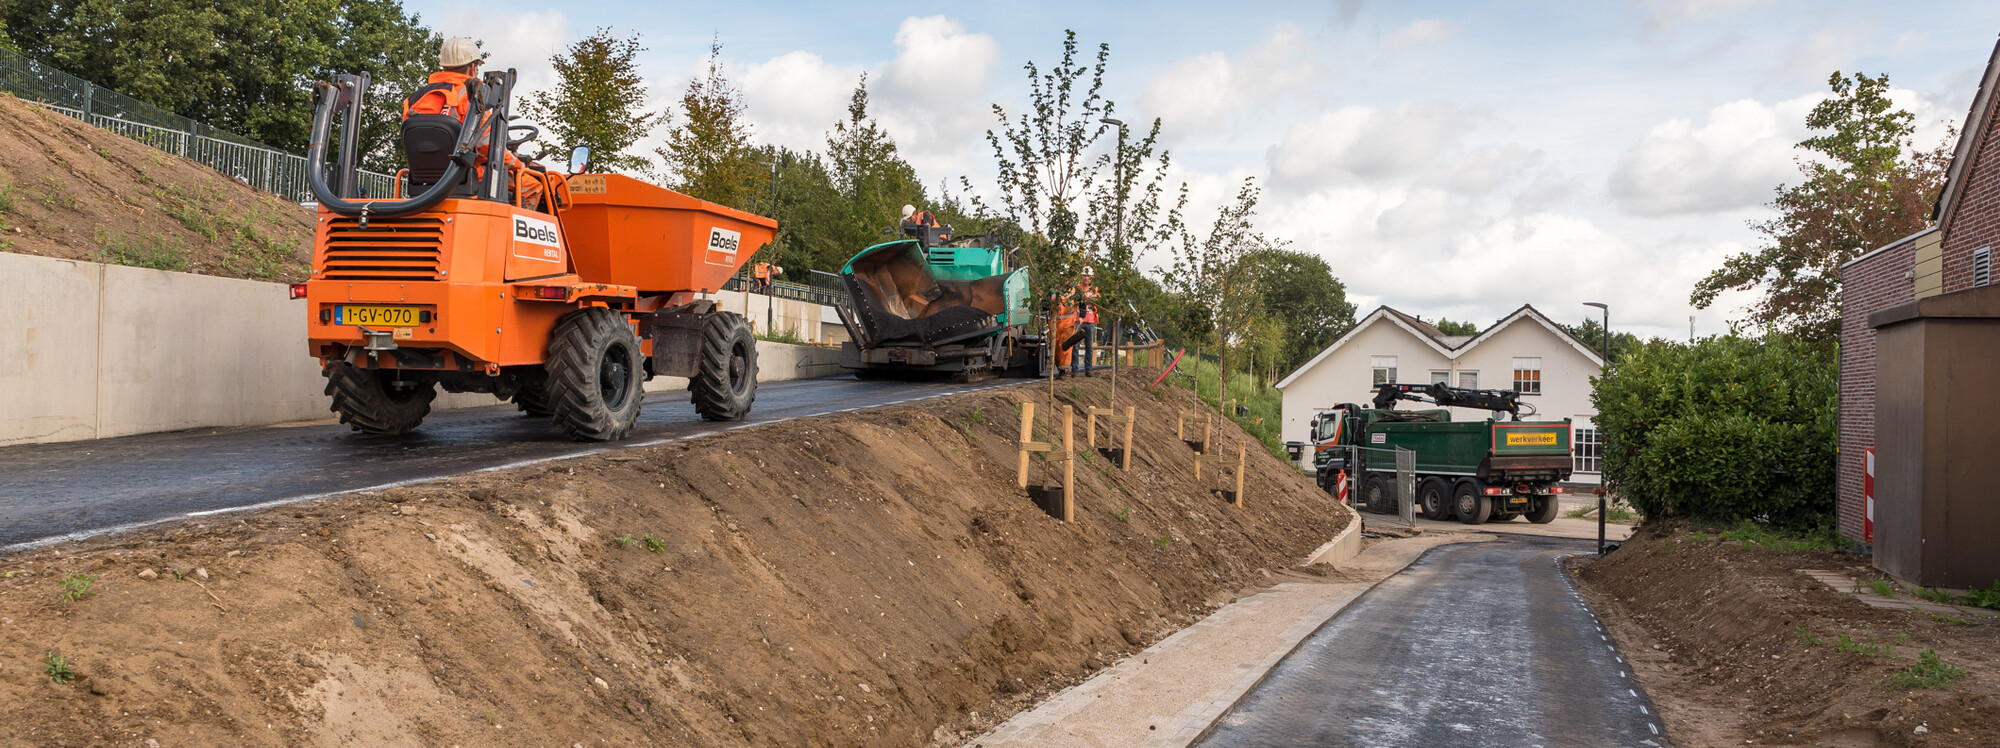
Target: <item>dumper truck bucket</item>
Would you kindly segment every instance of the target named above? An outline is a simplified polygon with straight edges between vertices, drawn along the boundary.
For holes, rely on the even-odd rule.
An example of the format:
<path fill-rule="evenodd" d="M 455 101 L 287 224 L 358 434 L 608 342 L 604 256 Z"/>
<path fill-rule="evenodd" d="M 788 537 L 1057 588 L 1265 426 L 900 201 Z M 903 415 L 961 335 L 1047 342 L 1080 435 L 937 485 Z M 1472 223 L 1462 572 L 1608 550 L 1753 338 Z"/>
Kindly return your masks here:
<path fill-rule="evenodd" d="M 933 275 L 918 241 L 901 241 L 875 246 L 855 256 L 842 271 L 842 279 L 853 308 L 853 332 L 859 333 L 855 342 L 862 349 L 897 342 L 943 345 L 1000 330 L 999 316 L 1007 312 L 1005 289 L 1008 273 L 968 280 L 942 280 Z"/>

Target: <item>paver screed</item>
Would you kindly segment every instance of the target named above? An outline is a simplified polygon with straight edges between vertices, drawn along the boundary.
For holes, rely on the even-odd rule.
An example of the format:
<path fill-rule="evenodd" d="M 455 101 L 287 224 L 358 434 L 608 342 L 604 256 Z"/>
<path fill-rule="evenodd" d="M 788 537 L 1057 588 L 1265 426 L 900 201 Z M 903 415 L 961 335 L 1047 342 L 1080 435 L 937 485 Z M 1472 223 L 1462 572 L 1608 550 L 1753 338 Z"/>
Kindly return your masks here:
<path fill-rule="evenodd" d="M 1501 535 L 1495 542 L 1439 547 L 1361 597 L 1308 638 L 1253 689 L 1197 744 L 1205 748 L 1333 746 L 1667 746 L 1652 704 L 1638 688 L 1631 671 L 1558 564 L 1563 556 L 1583 550 L 1576 542 Z"/>

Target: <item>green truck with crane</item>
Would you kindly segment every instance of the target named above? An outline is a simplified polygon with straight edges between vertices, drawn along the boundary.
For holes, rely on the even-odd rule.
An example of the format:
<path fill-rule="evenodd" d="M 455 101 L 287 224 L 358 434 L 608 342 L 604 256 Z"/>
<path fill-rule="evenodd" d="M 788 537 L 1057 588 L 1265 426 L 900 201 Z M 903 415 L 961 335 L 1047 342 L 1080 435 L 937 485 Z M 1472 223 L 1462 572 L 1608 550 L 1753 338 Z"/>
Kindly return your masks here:
<path fill-rule="evenodd" d="M 1414 456 L 1414 505 L 1423 516 L 1436 520 L 1455 518 L 1470 525 L 1525 517 L 1537 524 L 1556 519 L 1563 482 L 1571 476 L 1570 421 L 1522 421 L 1519 392 L 1457 388 L 1441 384 L 1430 385 L 1378 383 L 1372 404 L 1340 404 L 1316 414 L 1311 423 L 1311 440 L 1295 447 L 1312 450 L 1318 484 L 1335 493 L 1343 473 L 1351 489 L 1358 486 L 1359 506 L 1374 513 L 1398 512 L 1396 450 L 1408 450 Z M 1450 406 L 1491 410 L 1496 416 L 1482 421 L 1452 421 Z M 1443 407 L 1421 410 L 1394 410 L 1397 400 L 1424 402 Z"/>

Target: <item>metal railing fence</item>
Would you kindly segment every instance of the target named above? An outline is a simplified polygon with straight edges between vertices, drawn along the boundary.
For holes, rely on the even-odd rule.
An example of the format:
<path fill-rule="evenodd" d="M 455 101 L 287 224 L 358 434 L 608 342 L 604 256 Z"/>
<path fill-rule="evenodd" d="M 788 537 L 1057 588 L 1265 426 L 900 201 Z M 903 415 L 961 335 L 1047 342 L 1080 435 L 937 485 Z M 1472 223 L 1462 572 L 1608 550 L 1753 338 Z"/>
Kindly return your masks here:
<path fill-rule="evenodd" d="M 193 160 L 249 185 L 298 203 L 314 199 L 306 181 L 306 159 L 176 114 L 140 100 L 94 84 L 56 68 L 0 48 L 0 89 L 30 102 L 172 154 Z M 363 170 L 359 181 L 367 197 L 389 197 L 396 187 L 394 176 Z"/>

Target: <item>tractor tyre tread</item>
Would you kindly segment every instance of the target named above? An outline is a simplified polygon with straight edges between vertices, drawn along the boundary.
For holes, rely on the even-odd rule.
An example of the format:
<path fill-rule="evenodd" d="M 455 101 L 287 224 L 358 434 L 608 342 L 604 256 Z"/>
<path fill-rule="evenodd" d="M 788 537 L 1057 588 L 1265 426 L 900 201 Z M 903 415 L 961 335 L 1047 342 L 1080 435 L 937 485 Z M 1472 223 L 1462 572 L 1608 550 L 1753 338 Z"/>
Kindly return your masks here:
<path fill-rule="evenodd" d="M 606 308 L 598 307 L 571 312 L 560 320 L 551 334 L 546 366 L 547 372 L 546 391 L 548 408 L 559 430 L 568 438 L 580 441 L 614 441 L 627 435 L 636 423 L 643 397 L 640 342 L 622 314 Z M 608 353 L 610 346 L 623 344 L 630 352 L 630 390 L 622 408 L 614 410 L 604 402 L 598 380 L 599 358 Z"/>
<path fill-rule="evenodd" d="M 744 318 L 734 313 L 720 312 L 711 315 L 703 321 L 700 353 L 696 375 L 689 381 L 690 398 L 699 416 L 708 421 L 728 421 L 743 420 L 749 414 L 755 399 L 757 372 L 756 340 Z M 740 347 L 744 358 L 741 381 L 732 381 L 732 360 Z"/>
<path fill-rule="evenodd" d="M 328 381 L 323 392 L 332 398 L 330 410 L 339 414 L 339 422 L 349 425 L 352 429 L 373 435 L 401 435 L 416 429 L 428 414 L 437 391 L 435 383 L 424 384 L 412 390 L 408 398 L 400 400 L 390 394 L 375 371 L 361 369 L 347 364 L 338 364 L 326 373 Z"/>
<path fill-rule="evenodd" d="M 548 417 L 552 415 L 551 399 L 548 393 L 548 383 L 546 375 L 527 378 L 509 399 L 525 415 L 535 417 Z"/>

